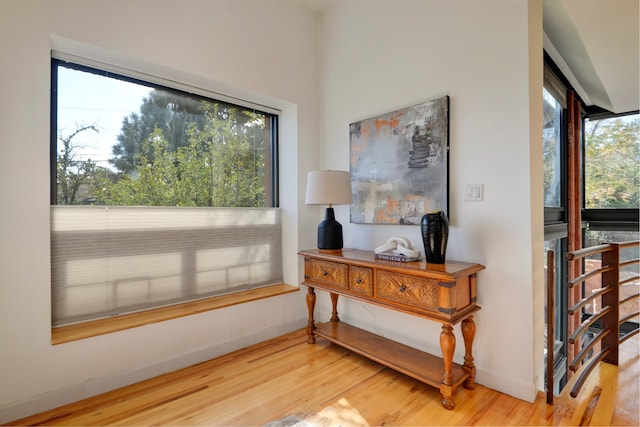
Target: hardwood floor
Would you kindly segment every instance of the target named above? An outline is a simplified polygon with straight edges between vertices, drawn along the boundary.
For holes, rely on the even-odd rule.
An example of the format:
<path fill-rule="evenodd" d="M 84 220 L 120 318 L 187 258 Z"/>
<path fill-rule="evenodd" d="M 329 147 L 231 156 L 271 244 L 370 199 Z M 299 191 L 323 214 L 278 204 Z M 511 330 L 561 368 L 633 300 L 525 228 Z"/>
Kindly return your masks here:
<path fill-rule="evenodd" d="M 531 404 L 478 385 L 474 391 L 460 387 L 455 395 L 456 408 L 452 411 L 442 408 L 439 391 L 321 339 L 314 345 L 307 344 L 305 332 L 301 330 L 203 363 L 104 394 L 13 422 L 7 425 L 171 425 L 226 426 L 230 425 L 253 426 L 262 425 L 288 417 L 276 426 L 290 425 L 293 421 L 307 418 L 301 425 L 506 425 L 567 425 L 573 422 L 574 408 L 559 399 L 554 405 L 546 405 L 543 393 Z M 624 344 L 628 350 L 621 357 L 621 372 L 618 376 L 612 425 L 639 425 L 638 358 L 638 339 L 633 339 Z"/>

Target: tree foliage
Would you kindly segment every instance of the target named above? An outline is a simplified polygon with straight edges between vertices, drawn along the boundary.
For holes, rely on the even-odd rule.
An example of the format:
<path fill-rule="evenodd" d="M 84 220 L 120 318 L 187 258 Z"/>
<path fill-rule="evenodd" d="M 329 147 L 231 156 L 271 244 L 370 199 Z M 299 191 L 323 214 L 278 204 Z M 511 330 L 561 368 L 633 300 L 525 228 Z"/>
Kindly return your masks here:
<path fill-rule="evenodd" d="M 71 134 L 64 136 L 59 132 L 58 139 L 57 168 L 57 203 L 66 205 L 83 203 L 79 196 L 85 186 L 89 185 L 93 178 L 96 176 L 97 168 L 96 164 L 90 160 L 81 160 L 78 152 L 82 145 L 75 142 L 76 138 L 83 133 L 89 131 L 99 132 L 97 128 L 93 125 L 80 125 Z"/>
<path fill-rule="evenodd" d="M 110 162 L 119 171 L 108 178 L 96 177 L 92 192 L 96 204 L 131 206 L 190 206 L 213 207 L 260 207 L 266 205 L 265 169 L 266 152 L 269 148 L 264 115 L 222 103 L 199 102 L 197 106 L 199 113 L 195 114 L 195 104 L 189 104 L 188 108 L 176 107 L 183 100 L 181 96 L 173 102 L 164 96 L 162 104 L 171 111 L 162 115 L 155 109 L 147 108 L 157 97 L 153 94 L 144 100 L 140 115 L 131 115 L 124 119 L 118 143 L 113 150 L 114 156 Z M 153 120 L 156 124 L 149 133 L 147 128 Z M 191 109 L 189 113 L 171 113 Z"/>
<path fill-rule="evenodd" d="M 100 197 L 106 204 L 126 206 L 134 205 L 147 206 L 171 206 L 176 204 L 175 191 L 174 187 L 177 180 L 177 168 L 168 149 L 168 144 L 160 128 L 156 129 L 142 144 L 142 151 L 137 157 L 137 166 L 134 174 L 125 175 L 115 182 L 102 188 Z M 155 153 L 153 160 L 147 156 L 151 152 Z"/>
<path fill-rule="evenodd" d="M 113 148 L 113 157 L 109 162 L 122 174 L 133 174 L 137 167 L 137 156 L 141 155 L 146 140 L 159 128 L 168 144 L 169 151 L 175 151 L 180 147 L 189 145 L 187 131 L 192 125 L 203 130 L 205 118 L 202 113 L 203 102 L 193 97 L 165 90 L 154 89 L 142 102 L 139 113 L 132 113 L 123 119 L 121 131 L 117 138 L 118 142 Z M 153 150 L 144 153 L 145 157 L 153 162 L 154 156 Z M 146 146 L 149 151 L 154 148 Z"/>
<path fill-rule="evenodd" d="M 640 204 L 640 119 L 624 120 L 618 118 L 591 122 L 586 126 L 585 151 L 585 203 L 587 208 L 638 208 Z"/>

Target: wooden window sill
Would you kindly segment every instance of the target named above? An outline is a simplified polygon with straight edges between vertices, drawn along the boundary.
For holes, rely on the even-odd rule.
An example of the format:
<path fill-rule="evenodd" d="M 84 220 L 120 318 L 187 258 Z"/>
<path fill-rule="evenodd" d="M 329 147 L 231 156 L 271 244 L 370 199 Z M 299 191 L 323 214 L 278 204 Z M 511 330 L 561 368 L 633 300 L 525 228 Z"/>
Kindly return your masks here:
<path fill-rule="evenodd" d="M 136 327 L 217 309 L 279 295 L 298 291 L 299 287 L 283 284 L 278 284 L 250 290 L 164 307 L 119 316 L 52 328 L 52 344 L 55 345 L 105 334 Z"/>

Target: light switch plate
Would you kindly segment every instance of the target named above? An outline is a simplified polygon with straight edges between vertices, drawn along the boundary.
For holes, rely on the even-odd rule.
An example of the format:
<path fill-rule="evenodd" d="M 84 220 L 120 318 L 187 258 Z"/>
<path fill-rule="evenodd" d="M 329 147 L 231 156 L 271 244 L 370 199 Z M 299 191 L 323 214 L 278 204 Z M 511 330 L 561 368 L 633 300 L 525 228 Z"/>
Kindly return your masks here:
<path fill-rule="evenodd" d="M 465 184 L 465 201 L 483 201 L 483 184 Z"/>

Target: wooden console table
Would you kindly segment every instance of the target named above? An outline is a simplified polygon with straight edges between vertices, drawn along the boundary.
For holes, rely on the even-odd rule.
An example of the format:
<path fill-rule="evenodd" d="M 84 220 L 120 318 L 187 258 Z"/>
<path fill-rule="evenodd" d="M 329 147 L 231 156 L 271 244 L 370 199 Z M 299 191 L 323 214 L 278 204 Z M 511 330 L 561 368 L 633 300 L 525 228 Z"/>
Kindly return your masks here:
<path fill-rule="evenodd" d="M 459 385 L 472 390 L 475 386 L 475 368 L 472 349 L 475 332 L 475 325 L 472 314 L 481 308 L 476 303 L 476 273 L 486 268 L 479 264 L 449 261 L 444 264 L 427 264 L 424 260 L 406 263 L 380 260 L 374 258 L 373 252 L 346 248 L 337 254 L 323 253 L 315 249 L 298 252 L 304 259 L 304 285 L 308 286 L 307 301 L 309 316 L 307 331 L 309 344 L 314 344 L 316 335 L 439 389 L 444 407 L 452 410 L 455 406 L 453 395 Z M 349 325 L 339 321 L 337 305 L 339 295 L 414 315 L 442 323 L 440 338 L 442 357 L 438 357 Z M 332 316 L 330 322 L 318 324 L 314 323 L 315 289 L 323 290 L 330 293 L 332 304 Z M 460 322 L 465 346 L 464 365 L 458 365 L 452 361 L 456 343 L 453 326 Z"/>

